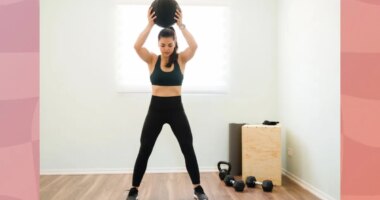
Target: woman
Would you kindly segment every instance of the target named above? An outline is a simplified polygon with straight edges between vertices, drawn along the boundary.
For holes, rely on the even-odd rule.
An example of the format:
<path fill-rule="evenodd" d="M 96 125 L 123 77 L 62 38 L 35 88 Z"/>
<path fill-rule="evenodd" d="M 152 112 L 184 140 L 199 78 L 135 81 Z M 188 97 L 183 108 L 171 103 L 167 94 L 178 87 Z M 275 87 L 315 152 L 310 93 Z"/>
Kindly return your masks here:
<path fill-rule="evenodd" d="M 178 9 L 174 18 L 177 24 L 188 44 L 188 46 L 184 51 L 177 54 L 178 47 L 175 32 L 173 28 L 165 28 L 159 33 L 158 40 L 161 55 L 157 55 L 148 51 L 143 46 L 154 24 L 155 14 L 150 7 L 148 14 L 148 24 L 138 38 L 134 47 L 140 58 L 148 64 L 150 73 L 150 79 L 152 83 L 152 96 L 149 110 L 144 123 L 140 141 L 141 144 L 138 156 L 134 167 L 132 187 L 128 195 L 127 200 L 132 200 L 137 199 L 138 193 L 138 189 L 146 169 L 148 160 L 160 131 L 165 123 L 169 124 L 179 143 L 182 152 L 185 158 L 186 167 L 194 187 L 194 198 L 200 200 L 207 200 L 208 198 L 205 194 L 200 184 L 200 177 L 198 165 L 192 142 L 192 133 L 185 113 L 182 105 L 181 96 L 181 87 L 186 64 L 193 56 L 197 48 L 196 42 L 191 34 L 182 22 L 182 14 Z"/>

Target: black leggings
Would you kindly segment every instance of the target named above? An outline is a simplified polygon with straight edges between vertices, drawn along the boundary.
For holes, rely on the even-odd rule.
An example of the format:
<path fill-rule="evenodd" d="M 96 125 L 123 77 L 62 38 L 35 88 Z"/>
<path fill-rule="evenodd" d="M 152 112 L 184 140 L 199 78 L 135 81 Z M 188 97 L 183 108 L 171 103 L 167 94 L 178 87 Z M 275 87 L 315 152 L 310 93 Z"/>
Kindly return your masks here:
<path fill-rule="evenodd" d="M 140 184 L 147 167 L 148 160 L 150 156 L 157 138 L 160 133 L 162 128 L 165 123 L 169 124 L 173 132 L 179 143 L 182 152 L 185 158 L 186 167 L 193 184 L 200 184 L 199 168 L 193 146 L 193 140 L 190 126 L 182 105 L 181 96 L 169 97 L 164 97 L 152 96 L 149 110 L 144 123 L 140 140 L 141 145 L 138 156 L 135 163 L 133 175 L 133 186 L 137 188 Z"/>

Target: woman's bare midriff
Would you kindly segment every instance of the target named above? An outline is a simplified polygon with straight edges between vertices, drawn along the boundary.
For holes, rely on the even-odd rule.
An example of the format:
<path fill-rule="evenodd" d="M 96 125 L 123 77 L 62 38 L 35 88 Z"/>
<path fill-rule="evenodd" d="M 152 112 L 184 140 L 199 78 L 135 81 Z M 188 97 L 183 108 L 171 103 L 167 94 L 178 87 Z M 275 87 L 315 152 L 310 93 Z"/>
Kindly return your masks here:
<path fill-rule="evenodd" d="M 181 94 L 181 86 L 164 86 L 152 85 L 152 95 L 155 96 L 167 97 L 174 96 L 180 96 Z"/>

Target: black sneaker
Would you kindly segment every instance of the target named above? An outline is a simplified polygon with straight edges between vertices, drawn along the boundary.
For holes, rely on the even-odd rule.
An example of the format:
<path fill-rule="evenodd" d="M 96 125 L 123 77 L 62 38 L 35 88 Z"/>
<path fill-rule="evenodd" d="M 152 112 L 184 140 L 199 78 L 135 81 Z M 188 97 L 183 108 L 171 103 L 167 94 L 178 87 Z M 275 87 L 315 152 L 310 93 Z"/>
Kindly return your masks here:
<path fill-rule="evenodd" d="M 133 187 L 129 190 L 129 193 L 126 200 L 138 200 L 138 192 L 137 188 Z"/>
<path fill-rule="evenodd" d="M 195 188 L 194 189 L 194 199 L 199 200 L 208 200 L 208 198 L 204 192 L 202 187 L 200 185 Z"/>

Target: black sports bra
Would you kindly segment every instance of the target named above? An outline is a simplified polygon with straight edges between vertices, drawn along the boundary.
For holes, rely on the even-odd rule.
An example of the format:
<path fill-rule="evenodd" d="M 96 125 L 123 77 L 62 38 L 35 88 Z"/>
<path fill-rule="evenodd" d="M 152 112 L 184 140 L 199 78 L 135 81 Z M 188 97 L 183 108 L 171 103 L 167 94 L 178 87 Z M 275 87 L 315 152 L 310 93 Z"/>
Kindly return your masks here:
<path fill-rule="evenodd" d="M 174 69 L 170 72 L 166 72 L 162 71 L 161 66 L 161 54 L 158 58 L 153 71 L 151 75 L 150 74 L 150 78 L 152 85 L 165 86 L 181 86 L 183 81 L 183 75 L 180 69 L 180 67 L 177 61 L 174 62 Z"/>

